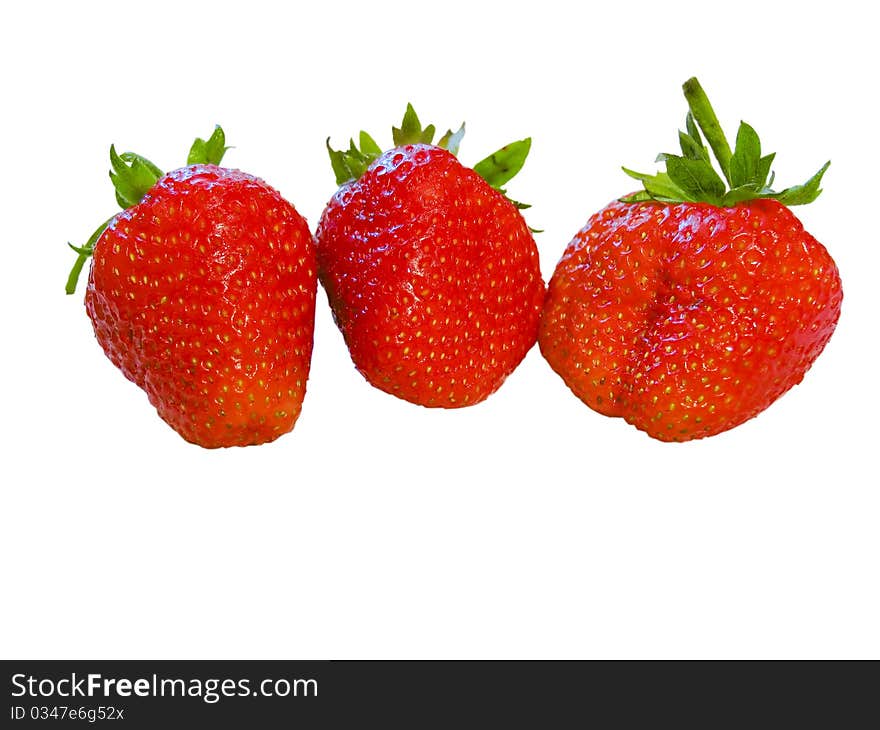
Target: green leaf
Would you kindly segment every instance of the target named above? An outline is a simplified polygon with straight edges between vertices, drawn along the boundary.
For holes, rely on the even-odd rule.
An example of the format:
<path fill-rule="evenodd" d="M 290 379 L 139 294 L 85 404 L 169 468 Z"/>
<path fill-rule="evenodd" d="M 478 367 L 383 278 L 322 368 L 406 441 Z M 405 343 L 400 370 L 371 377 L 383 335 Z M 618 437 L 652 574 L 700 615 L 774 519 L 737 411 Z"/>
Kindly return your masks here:
<path fill-rule="evenodd" d="M 366 170 L 371 160 L 367 154 L 361 152 L 352 139 L 350 145 L 349 150 L 345 152 L 345 158 L 348 166 L 354 179 L 360 178 Z"/>
<path fill-rule="evenodd" d="M 431 144 L 436 130 L 433 124 L 423 130 L 418 117 L 412 105 L 408 103 L 400 128 L 392 127 L 392 133 L 393 143 L 395 147 L 418 143 Z"/>
<path fill-rule="evenodd" d="M 330 138 L 328 137 L 326 141 L 326 145 L 337 184 L 340 185 L 351 179 L 351 174 L 345 162 L 344 153 L 333 149 L 330 145 Z"/>
<path fill-rule="evenodd" d="M 761 196 L 761 189 L 752 184 L 747 184 L 742 186 L 734 188 L 726 192 L 720 204 L 723 207 L 731 207 L 740 202 L 754 199 Z"/>
<path fill-rule="evenodd" d="M 207 141 L 197 137 L 190 149 L 186 165 L 201 164 L 206 164 L 219 165 L 225 153 L 229 148 L 225 144 L 225 134 L 221 127 L 218 124 Z"/>
<path fill-rule="evenodd" d="M 382 150 L 370 135 L 366 132 L 362 130 L 360 133 L 359 138 L 360 149 L 363 154 L 377 157 L 382 154 Z"/>
<path fill-rule="evenodd" d="M 85 263 L 91 254 L 80 254 L 75 261 L 69 274 L 65 287 L 66 294 L 71 295 L 75 293 L 79 278 Z"/>
<path fill-rule="evenodd" d="M 775 199 L 788 206 L 807 204 L 813 202 L 822 192 L 819 186 L 824 174 L 830 166 L 830 161 L 828 161 L 804 184 L 788 188 L 778 193 L 764 196 Z"/>
<path fill-rule="evenodd" d="M 207 156 L 206 141 L 198 137 L 193 143 L 188 154 L 187 161 L 187 165 L 203 164 Z"/>
<path fill-rule="evenodd" d="M 446 149 L 452 154 L 457 156 L 461 142 L 465 133 L 465 125 L 463 122 L 458 131 L 453 133 L 451 129 L 446 132 L 437 143 L 437 146 Z"/>
<path fill-rule="evenodd" d="M 644 184 L 645 190 L 622 199 L 627 202 L 642 202 L 646 200 L 655 200 L 673 202 L 680 202 L 690 199 L 684 191 L 674 183 L 667 173 L 659 172 L 653 175 L 637 172 L 624 167 L 623 171 L 628 175 Z"/>
<path fill-rule="evenodd" d="M 761 146 L 759 138 L 754 129 L 745 122 L 741 122 L 737 134 L 734 153 L 731 157 L 729 167 L 730 173 L 731 187 L 734 188 L 749 184 L 753 185 L 758 189 L 762 188 L 766 180 L 766 174 L 764 178 L 758 179 L 761 163 Z"/>
<path fill-rule="evenodd" d="M 527 138 L 506 145 L 491 155 L 476 164 L 473 169 L 491 186 L 497 189 L 513 178 L 521 170 L 530 150 L 531 138 Z"/>
<path fill-rule="evenodd" d="M 775 176 L 771 175 L 768 181 L 768 177 L 772 163 L 775 157 L 775 153 L 771 153 L 764 156 L 759 159 L 756 172 L 756 180 L 760 180 L 760 188 L 769 188 L 772 184 Z"/>
<path fill-rule="evenodd" d="M 514 200 L 508 196 L 506 191 L 502 186 L 514 177 L 522 168 L 529 153 L 531 145 L 531 137 L 513 142 L 503 147 L 473 166 L 473 170 L 485 180 L 488 184 L 510 200 L 517 209 L 522 210 L 529 209 L 530 205 Z M 544 232 L 530 226 L 529 229 L 534 233 Z M 458 132 L 463 135 L 464 131 L 464 124 Z"/>
<path fill-rule="evenodd" d="M 341 185 L 347 182 L 359 179 L 374 160 L 381 155 L 381 150 L 369 134 L 362 131 L 359 138 L 360 148 L 351 139 L 349 149 L 344 151 L 338 151 L 331 148 L 329 136 L 326 141 L 326 145 L 337 184 Z"/>
<path fill-rule="evenodd" d="M 710 202 L 717 205 L 724 196 L 726 186 L 723 181 L 707 161 L 690 159 L 671 155 L 667 155 L 665 161 L 668 175 L 672 182 L 688 195 L 691 200 Z"/>
<path fill-rule="evenodd" d="M 67 242 L 68 247 L 72 250 L 78 254 L 88 256 L 92 255 L 93 251 L 92 249 L 85 246 L 80 247 L 73 244 L 69 242 Z"/>
<path fill-rule="evenodd" d="M 634 203 L 663 200 L 660 198 L 656 198 L 650 194 L 647 190 L 641 190 L 626 196 L 624 196 L 619 199 L 621 202 Z"/>
<path fill-rule="evenodd" d="M 705 148 L 698 126 L 695 121 L 692 113 L 689 110 L 686 115 L 686 122 L 685 122 L 687 133 L 699 146 Z"/>
<path fill-rule="evenodd" d="M 118 155 L 113 145 L 111 145 L 110 152 L 111 166 L 110 177 L 115 189 L 117 202 L 124 209 L 131 207 L 139 203 L 147 192 L 158 180 L 163 175 L 162 171 L 147 159 L 134 153 L 128 152 Z"/>
<path fill-rule="evenodd" d="M 708 150 L 698 141 L 690 135 L 683 132 L 679 131 L 679 141 L 683 156 L 690 159 L 709 161 Z"/>

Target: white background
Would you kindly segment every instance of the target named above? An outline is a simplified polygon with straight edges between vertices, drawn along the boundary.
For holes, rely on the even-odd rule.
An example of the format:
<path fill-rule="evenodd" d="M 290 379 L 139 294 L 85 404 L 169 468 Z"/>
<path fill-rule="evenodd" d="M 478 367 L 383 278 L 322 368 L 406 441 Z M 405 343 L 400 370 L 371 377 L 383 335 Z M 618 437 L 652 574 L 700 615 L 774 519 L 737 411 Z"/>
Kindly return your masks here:
<path fill-rule="evenodd" d="M 9 3 L 1 10 L 3 275 L 2 440 L 0 655 L 6 658 L 299 658 L 880 657 L 880 502 L 877 457 L 878 286 L 876 37 L 860 3 L 624 3 L 218 3 L 151 3 Z M 469 165 L 510 140 L 532 135 L 533 153 L 509 192 L 528 203 L 547 279 L 568 241 L 594 211 L 633 187 L 619 166 L 650 170 L 660 150 L 674 150 L 686 109 L 679 85 L 694 73 L 700 78 L 731 136 L 741 118 L 757 127 L 783 186 L 802 182 L 830 157 L 824 195 L 796 213 L 839 262 L 846 296 L 837 334 L 804 381 L 758 418 L 724 435 L 682 445 L 657 443 L 624 423 L 597 415 L 575 399 L 534 349 L 498 393 L 479 406 L 448 412 L 418 408 L 373 389 L 355 371 L 320 290 L 312 371 L 302 415 L 293 433 L 263 447 L 209 451 L 187 444 L 158 418 L 144 395 L 106 360 L 94 338 L 81 298 L 62 293 L 73 255 L 64 242 L 81 242 L 116 208 L 107 174 L 109 143 L 140 152 L 167 170 L 183 164 L 190 142 L 222 122 L 232 146 L 225 162 L 265 178 L 294 203 L 313 228 L 335 187 L 323 143 L 329 134 L 338 146 L 363 127 L 386 146 L 407 102 L 440 128 L 469 123 L 460 158 Z"/>

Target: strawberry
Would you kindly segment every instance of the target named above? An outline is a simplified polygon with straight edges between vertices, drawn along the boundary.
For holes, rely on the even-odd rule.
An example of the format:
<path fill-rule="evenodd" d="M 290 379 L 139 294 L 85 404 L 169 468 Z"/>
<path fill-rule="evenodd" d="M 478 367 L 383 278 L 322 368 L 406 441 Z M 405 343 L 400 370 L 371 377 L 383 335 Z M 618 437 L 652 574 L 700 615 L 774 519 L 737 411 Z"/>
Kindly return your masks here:
<path fill-rule="evenodd" d="M 356 367 L 373 386 L 413 403 L 430 407 L 456 408 L 476 404 L 497 390 L 534 344 L 545 287 L 540 273 L 537 247 L 518 208 L 529 207 L 509 200 L 501 187 L 521 169 L 530 147 L 530 138 L 509 144 L 469 170 L 455 158 L 465 129 L 449 131 L 433 146 L 434 125 L 423 128 L 410 104 L 400 127 L 393 130 L 394 148 L 384 153 L 369 135 L 361 131 L 358 148 L 352 140 L 348 151 L 328 149 L 339 187 L 322 214 L 316 235 L 319 277 Z"/>
<path fill-rule="evenodd" d="M 84 262 L 92 258 L 85 304 L 97 338 L 109 359 L 131 380 L 145 390 L 160 416 L 186 440 L 207 448 L 256 444 L 271 441 L 292 429 L 302 408 L 312 349 L 316 274 L 313 240 L 304 218 L 272 188 L 252 175 L 218 166 L 227 147 L 219 126 L 207 141 L 199 139 L 192 146 L 187 166 L 165 174 L 145 158 L 130 152 L 120 155 L 111 147 L 112 178 L 122 211 L 100 227 L 79 253 L 66 290 L 72 294 Z"/>
<path fill-rule="evenodd" d="M 594 215 L 569 244 L 550 282 L 539 335 L 541 353 L 579 399 L 601 414 L 620 417 L 655 438 L 666 441 L 685 441 L 721 433 L 757 415 L 803 378 L 832 335 L 840 314 L 842 291 L 837 267 L 824 246 L 808 233 L 787 206 L 812 202 L 821 192 L 819 188 L 827 163 L 806 184 L 775 192 L 767 178 L 774 155 L 762 155 L 758 136 L 749 125 L 741 123 L 733 152 L 699 83 L 693 78 L 683 85 L 690 109 L 680 139 L 682 155 L 661 154 L 667 170 L 653 175 L 624 171 L 645 184 L 642 191 L 615 201 Z M 723 180 L 713 168 L 699 130 L 705 135 L 724 176 Z"/>

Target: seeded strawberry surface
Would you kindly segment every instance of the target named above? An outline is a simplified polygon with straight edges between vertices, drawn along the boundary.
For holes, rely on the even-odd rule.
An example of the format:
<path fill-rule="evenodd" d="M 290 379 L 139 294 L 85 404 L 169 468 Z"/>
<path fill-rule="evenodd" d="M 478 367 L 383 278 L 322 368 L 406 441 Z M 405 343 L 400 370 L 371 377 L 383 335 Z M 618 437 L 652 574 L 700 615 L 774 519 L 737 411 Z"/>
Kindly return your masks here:
<path fill-rule="evenodd" d="M 313 240 L 304 219 L 274 189 L 248 174 L 211 165 L 195 165 L 168 173 L 153 186 L 140 203 L 116 216 L 95 246 L 85 305 L 101 346 L 126 376 L 145 390 L 161 416 L 187 440 L 208 447 L 256 444 L 272 440 L 293 428 L 302 406 L 311 355 L 316 281 Z"/>
<path fill-rule="evenodd" d="M 535 343 L 544 290 L 534 239 L 516 207 L 472 170 L 462 166 L 450 152 L 425 144 L 412 144 L 393 149 L 379 157 L 358 180 L 342 186 L 325 209 L 317 231 L 319 275 L 356 367 L 375 386 L 408 401 L 431 407 L 460 407 L 480 402 L 497 389 Z"/>
<path fill-rule="evenodd" d="M 703 203 L 614 202 L 592 217 L 568 246 L 550 282 L 538 342 L 547 361 L 581 400 L 600 413 L 621 417 L 658 439 L 674 441 L 705 437 L 727 430 L 757 415 L 801 379 L 827 343 L 839 318 L 842 294 L 838 270 L 825 248 L 808 233 L 788 208 L 774 200 L 754 200 L 726 209 Z"/>

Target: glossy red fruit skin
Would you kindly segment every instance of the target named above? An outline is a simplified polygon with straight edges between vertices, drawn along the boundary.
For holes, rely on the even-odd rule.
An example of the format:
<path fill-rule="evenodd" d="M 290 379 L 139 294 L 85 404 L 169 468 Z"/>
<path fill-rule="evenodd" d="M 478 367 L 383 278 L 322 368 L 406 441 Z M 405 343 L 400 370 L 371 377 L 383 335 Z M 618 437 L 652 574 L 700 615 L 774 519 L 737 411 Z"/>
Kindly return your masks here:
<path fill-rule="evenodd" d="M 186 440 L 210 448 L 266 443 L 291 430 L 300 414 L 311 358 L 316 287 L 314 243 L 305 220 L 271 186 L 245 173 L 211 165 L 196 165 L 169 172 L 154 185 L 140 203 L 116 216 L 95 246 L 85 303 L 98 340 L 109 359 L 146 392 L 161 417 Z"/>
<path fill-rule="evenodd" d="M 665 441 L 683 441 L 714 435 L 736 426 L 760 413 L 801 379 L 829 341 L 841 313 L 842 291 L 838 269 L 824 246 L 811 236 L 787 207 L 773 200 L 756 200 L 725 209 L 702 203 L 612 203 L 594 215 L 568 246 L 551 279 L 538 341 L 544 358 L 583 402 L 604 415 L 621 417 L 653 437 Z"/>
<path fill-rule="evenodd" d="M 545 287 L 541 277 L 537 249 L 528 227 L 513 204 L 444 149 L 416 143 L 388 151 L 376 160 L 359 180 L 342 186 L 327 205 L 316 232 L 319 274 L 336 321 L 343 334 L 355 366 L 372 385 L 407 401 L 429 407 L 453 408 L 477 404 L 498 389 L 535 343 Z"/>

